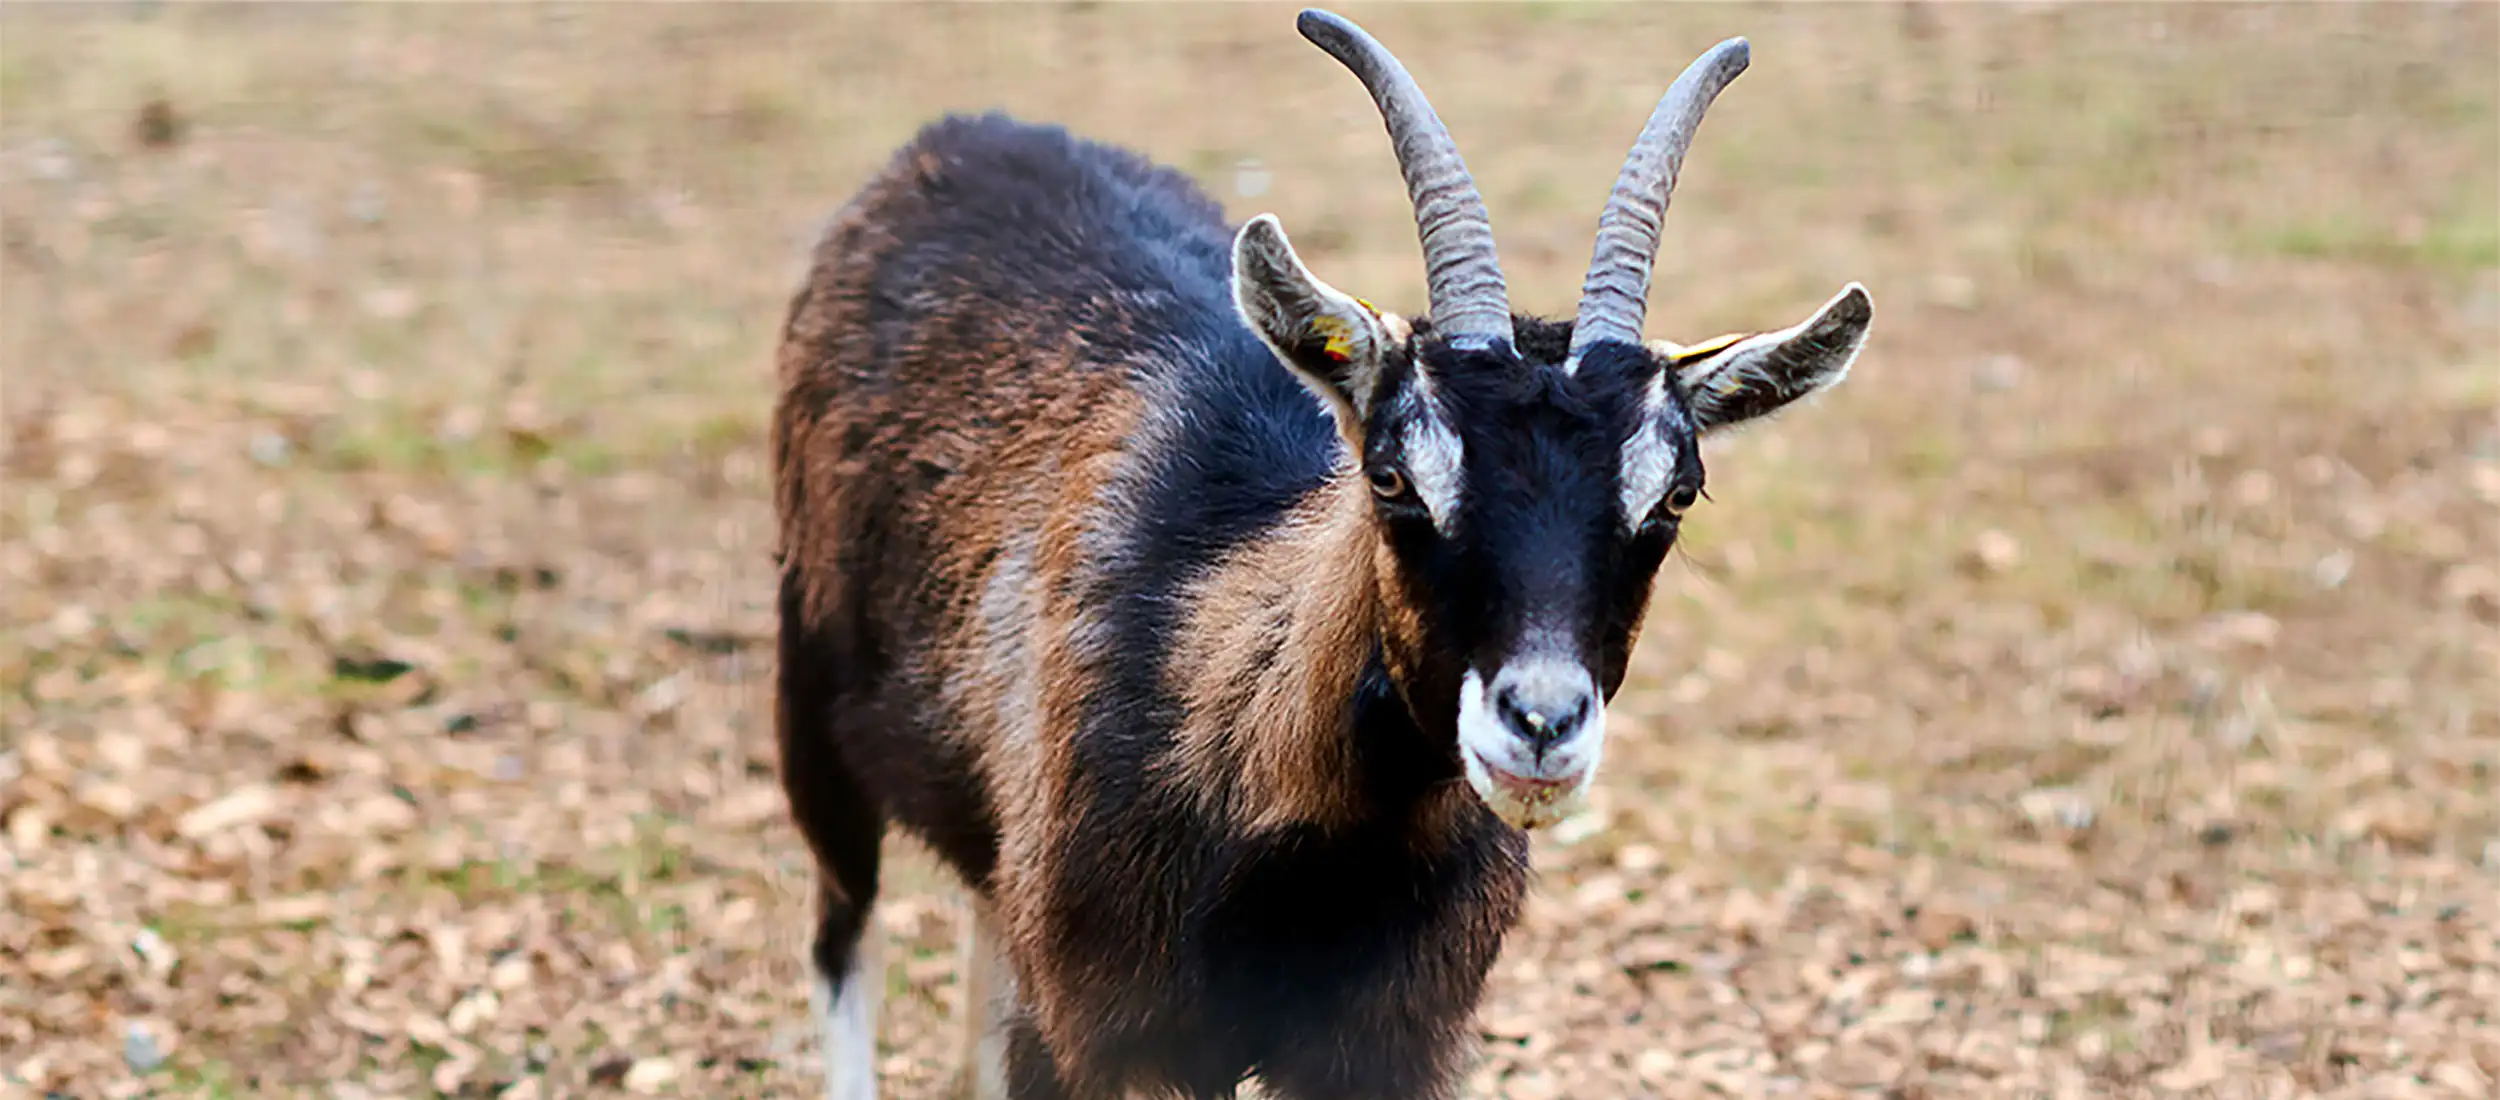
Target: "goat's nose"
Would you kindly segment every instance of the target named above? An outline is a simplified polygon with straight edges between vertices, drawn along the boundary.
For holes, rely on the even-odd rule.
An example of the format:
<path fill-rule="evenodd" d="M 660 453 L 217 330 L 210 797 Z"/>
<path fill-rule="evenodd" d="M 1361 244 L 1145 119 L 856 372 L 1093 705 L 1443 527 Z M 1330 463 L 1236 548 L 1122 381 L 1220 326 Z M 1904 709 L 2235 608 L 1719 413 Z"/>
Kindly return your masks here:
<path fill-rule="evenodd" d="M 1540 756 L 1550 746 L 1568 739 L 1584 725 L 1593 707 L 1593 701 L 1587 692 L 1570 686 L 1540 684 L 1532 681 L 1508 683 L 1498 686 L 1495 695 L 1496 709 L 1506 726 L 1516 735 L 1529 743 Z"/>

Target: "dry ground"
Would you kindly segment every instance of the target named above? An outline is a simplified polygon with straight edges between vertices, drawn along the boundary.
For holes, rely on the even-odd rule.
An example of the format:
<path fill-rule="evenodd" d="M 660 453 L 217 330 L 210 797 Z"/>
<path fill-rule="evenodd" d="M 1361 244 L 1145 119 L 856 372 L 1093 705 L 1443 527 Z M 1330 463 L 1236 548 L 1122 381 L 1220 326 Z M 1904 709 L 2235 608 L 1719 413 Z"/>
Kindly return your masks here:
<path fill-rule="evenodd" d="M 1878 298 L 1875 343 L 1842 393 L 1714 451 L 1713 493 L 1665 578 L 1597 811 L 1539 840 L 1540 898 L 1497 974 L 1471 1096 L 2481 1096 L 2500 1074 L 2500 223 L 2500 5 L 1369 7 L 1349 9 L 1405 54 L 1476 162 L 1523 304 L 1566 309 L 1613 164 L 1675 68 L 1720 35 L 1750 34 L 1757 59 L 1704 129 L 1671 224 L 1652 319 L 1679 339 L 1788 323 L 1852 277 Z M 798 964 L 808 870 L 773 787 L 763 684 L 770 524 L 761 449 L 771 339 L 813 228 L 914 126 L 942 108 L 1002 105 L 1135 145 L 1197 173 L 1238 215 L 1277 210 L 1329 280 L 1409 309 L 1422 297 L 1402 188 L 1359 86 L 1292 33 L 1290 7 L 33 6 L 0 9 L 0 342 L 7 440 L 0 568 L 0 1096 L 806 1096 L 816 1077 Z M 882 923 L 897 940 L 885 1070 L 895 1096 L 936 1096 L 953 993 L 950 895 L 924 864 L 906 865 Z"/>

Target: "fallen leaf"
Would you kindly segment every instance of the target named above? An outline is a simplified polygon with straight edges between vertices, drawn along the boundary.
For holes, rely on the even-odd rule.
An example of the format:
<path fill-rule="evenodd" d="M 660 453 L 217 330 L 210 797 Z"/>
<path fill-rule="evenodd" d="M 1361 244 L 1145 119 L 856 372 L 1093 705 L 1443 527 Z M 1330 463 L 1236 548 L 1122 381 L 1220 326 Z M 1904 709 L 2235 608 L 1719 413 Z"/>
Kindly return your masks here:
<path fill-rule="evenodd" d="M 175 827 L 176 833 L 186 839 L 197 840 L 226 830 L 266 821 L 278 811 L 279 803 L 276 792 L 267 785 L 255 783 L 241 787 L 224 796 L 194 808 L 177 820 Z"/>
<path fill-rule="evenodd" d="M 635 1061 L 622 1075 L 621 1083 L 628 1091 L 646 1095 L 657 1094 L 676 1082 L 681 1072 L 673 1060 L 663 1057 L 647 1057 Z"/>

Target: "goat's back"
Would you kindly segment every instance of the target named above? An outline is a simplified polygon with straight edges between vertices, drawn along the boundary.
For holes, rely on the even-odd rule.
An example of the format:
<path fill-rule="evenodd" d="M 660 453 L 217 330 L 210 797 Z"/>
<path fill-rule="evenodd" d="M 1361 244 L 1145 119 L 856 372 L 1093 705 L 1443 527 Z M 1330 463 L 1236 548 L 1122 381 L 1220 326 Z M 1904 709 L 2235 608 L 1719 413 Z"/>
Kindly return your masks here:
<path fill-rule="evenodd" d="M 887 810 L 979 883 L 991 874 L 1002 807 L 981 788 L 1027 789 L 1039 760 L 1027 743 L 1050 688 L 1085 692 L 1084 709 L 1127 713 L 1123 734 L 1151 754 L 1155 714 L 1176 710 L 1156 661 L 1172 631 L 1179 587 L 1203 565 L 1274 521 L 1329 471 L 1334 432 L 1320 409 L 1236 316 L 1229 287 L 1231 233 L 1218 206 L 1183 176 L 1128 152 L 996 115 L 946 118 L 925 128 L 834 218 L 789 314 L 779 359 L 781 394 L 773 426 L 786 612 L 805 625 L 803 644 L 786 652 L 842 713 L 831 722 L 840 753 L 873 784 Z M 1105 643 L 1077 648 L 1053 643 L 1073 630 Z M 1083 719 L 1054 726 L 1083 738 Z"/>

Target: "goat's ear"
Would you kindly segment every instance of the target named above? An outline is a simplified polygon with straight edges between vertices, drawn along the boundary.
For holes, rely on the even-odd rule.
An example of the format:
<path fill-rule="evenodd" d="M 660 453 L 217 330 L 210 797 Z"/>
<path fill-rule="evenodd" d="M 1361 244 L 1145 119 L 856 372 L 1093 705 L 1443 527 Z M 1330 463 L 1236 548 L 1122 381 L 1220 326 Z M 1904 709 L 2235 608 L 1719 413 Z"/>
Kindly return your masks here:
<path fill-rule="evenodd" d="M 1237 234 L 1233 256 L 1233 287 L 1236 304 L 1244 319 L 1287 367 L 1329 404 L 1347 438 L 1357 440 L 1385 362 L 1400 342 L 1397 330 L 1365 302 L 1341 292 L 1315 277 L 1300 261 L 1274 215 L 1262 214 L 1246 223 Z"/>
<path fill-rule="evenodd" d="M 1682 379 L 1699 432 L 1705 434 L 1771 415 L 1801 399 L 1840 383 L 1865 344 L 1872 318 L 1871 299 L 1862 285 L 1852 282 L 1805 322 L 1784 330 L 1744 336 L 1725 336 L 1688 347 L 1655 340 L 1648 346 L 1665 357 Z"/>

